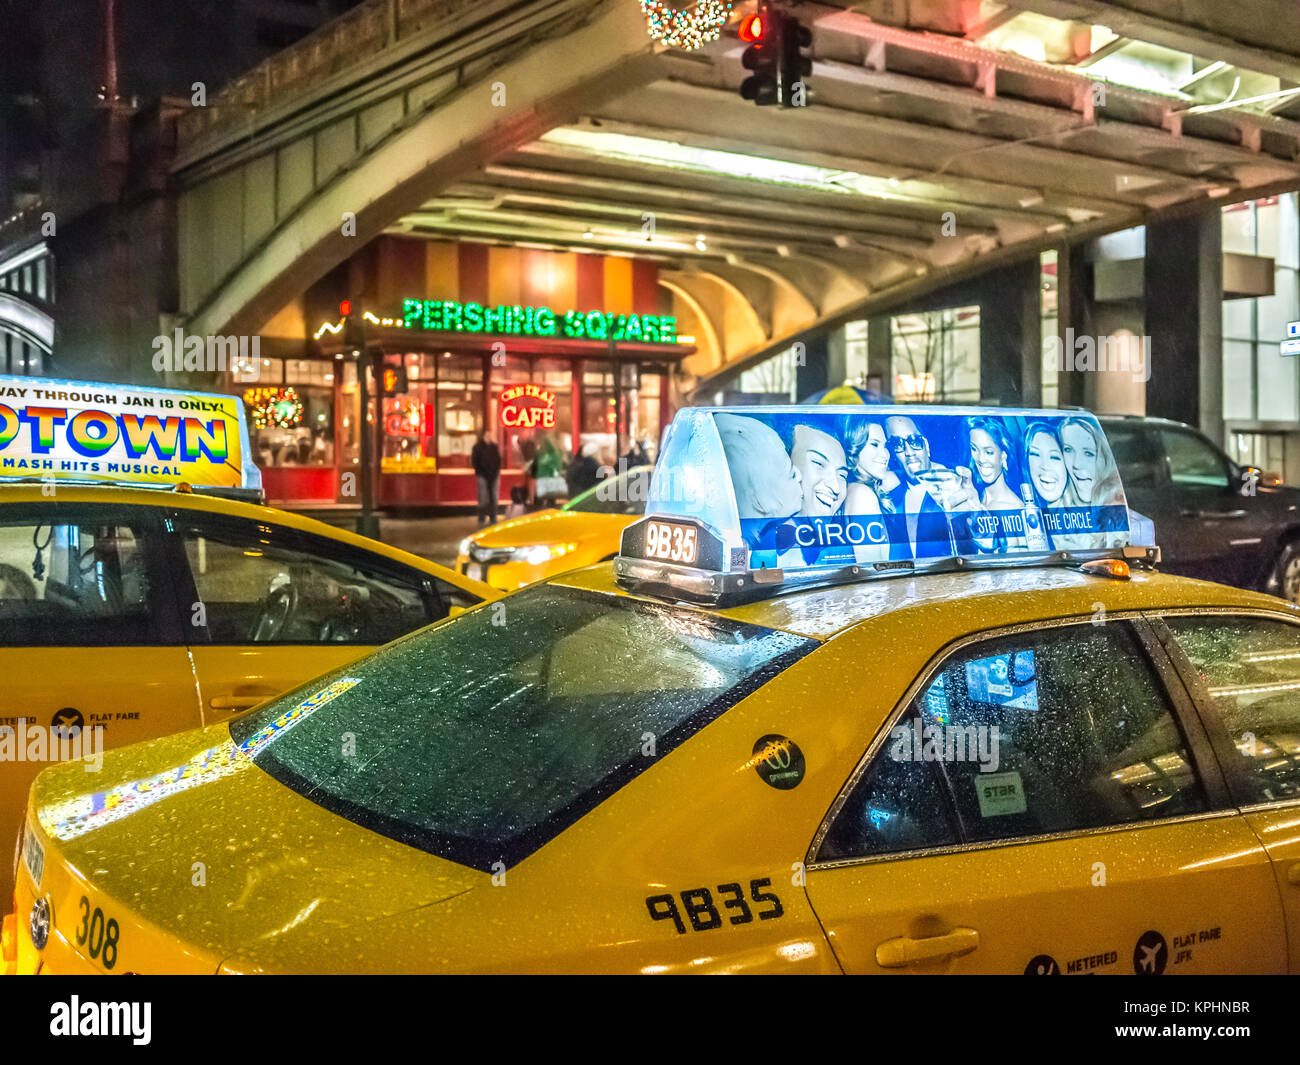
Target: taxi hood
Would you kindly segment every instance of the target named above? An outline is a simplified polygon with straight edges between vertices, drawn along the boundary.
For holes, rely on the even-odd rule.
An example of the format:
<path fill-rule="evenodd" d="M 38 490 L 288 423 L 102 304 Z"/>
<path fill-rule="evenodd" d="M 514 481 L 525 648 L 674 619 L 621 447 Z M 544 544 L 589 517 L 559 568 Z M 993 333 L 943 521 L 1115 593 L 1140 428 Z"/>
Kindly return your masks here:
<path fill-rule="evenodd" d="M 197 951 L 222 959 L 246 944 L 269 946 L 292 929 L 300 937 L 316 930 L 369 922 L 447 900 L 491 879 L 485 874 L 389 840 L 326 811 L 274 780 L 237 749 L 226 726 L 215 726 L 105 753 L 101 771 L 88 773 L 81 762 L 66 763 L 43 772 L 32 787 L 29 820 L 37 824 L 46 845 L 45 869 L 58 865 L 113 908 L 125 930 L 132 923 L 175 944 L 178 960 Z"/>

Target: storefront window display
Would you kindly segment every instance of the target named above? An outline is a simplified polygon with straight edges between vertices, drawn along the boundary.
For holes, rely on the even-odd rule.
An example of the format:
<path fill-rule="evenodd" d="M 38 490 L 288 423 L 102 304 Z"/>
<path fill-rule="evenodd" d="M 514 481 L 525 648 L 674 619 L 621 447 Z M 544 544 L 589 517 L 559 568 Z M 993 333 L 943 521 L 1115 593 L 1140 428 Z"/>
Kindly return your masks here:
<path fill-rule="evenodd" d="M 246 384 L 242 394 L 249 411 L 251 442 L 262 468 L 303 466 L 332 467 L 335 463 L 334 406 L 334 364 L 321 360 L 263 359 L 255 384 Z"/>
<path fill-rule="evenodd" d="M 582 377 L 582 430 L 579 441 L 579 449 L 584 453 L 590 453 L 601 466 L 613 466 L 617 458 L 617 430 L 619 421 L 613 368 L 607 364 L 603 366 L 593 360 L 587 360 Z"/>
<path fill-rule="evenodd" d="M 502 432 L 501 446 L 503 459 L 507 467 L 522 469 L 531 459 L 544 438 L 550 438 L 567 458 L 573 451 L 573 360 L 554 358 L 538 358 L 533 360 L 513 360 L 526 366 L 510 366 L 513 372 L 498 380 L 496 368 L 493 373 L 494 394 L 497 400 L 494 417 Z M 508 404 L 518 410 L 545 408 L 546 416 L 503 413 L 501 399 L 524 383 L 531 385 L 534 396 L 519 396 Z M 531 426 L 522 423 L 530 421 L 535 423 Z"/>
<path fill-rule="evenodd" d="M 470 453 L 484 426 L 484 362 L 481 357 L 456 355 L 445 353 L 437 358 L 436 411 L 437 456 L 442 469 L 470 469 Z"/>
<path fill-rule="evenodd" d="M 656 457 L 663 428 L 660 423 L 661 393 L 666 385 L 662 374 L 642 372 L 640 376 L 638 387 L 631 397 L 632 421 L 629 437 L 632 444 L 640 444 L 652 461 Z"/>
<path fill-rule="evenodd" d="M 585 449 L 599 465 L 616 468 L 620 457 L 656 454 L 668 400 L 667 365 L 624 358 L 615 365 L 605 360 L 546 353 L 502 353 L 486 345 L 415 352 L 407 344 L 384 351 L 369 378 L 370 414 L 364 419 L 376 442 L 376 499 L 380 507 L 472 503 L 476 492 L 470 453 L 481 434 L 493 439 L 501 450 L 503 497 L 526 484 L 530 462 L 547 441 L 559 452 L 562 470 Z M 359 359 L 348 350 L 314 362 L 294 365 L 280 375 L 300 384 L 256 382 L 244 385 L 264 416 L 252 418 L 262 461 L 273 471 L 270 496 L 275 500 L 354 498 L 359 479 L 347 481 L 347 473 L 360 474 L 363 417 L 358 380 Z M 297 463 L 322 463 L 319 477 L 305 482 Z M 323 448 L 316 426 L 333 427 Z"/>
<path fill-rule="evenodd" d="M 555 393 L 534 381 L 530 361 L 524 358 L 506 357 L 503 365 L 492 364 L 489 412 L 490 424 L 495 427 L 503 464 L 506 468 L 523 468 L 531 458 L 542 436 L 548 435 L 555 439 L 558 402 Z M 557 440 L 557 445 L 567 451 L 563 442 Z"/>
<path fill-rule="evenodd" d="M 383 445 L 381 467 L 384 472 L 433 472 L 437 467 L 434 433 L 433 397 L 434 361 L 432 357 L 419 354 L 394 354 L 384 360 L 382 441 Z"/>

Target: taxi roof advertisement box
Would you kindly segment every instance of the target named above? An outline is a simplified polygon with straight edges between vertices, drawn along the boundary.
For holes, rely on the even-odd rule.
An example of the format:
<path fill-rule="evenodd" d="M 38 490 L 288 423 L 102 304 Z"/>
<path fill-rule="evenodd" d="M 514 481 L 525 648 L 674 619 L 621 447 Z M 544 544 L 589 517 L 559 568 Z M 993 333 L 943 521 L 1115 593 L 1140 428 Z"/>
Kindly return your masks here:
<path fill-rule="evenodd" d="M 231 395 L 0 375 L 0 478 L 33 478 L 75 482 L 108 482 L 163 487 L 184 483 L 196 487 L 261 492 L 261 474 L 252 457 L 243 402 Z"/>
<path fill-rule="evenodd" d="M 711 527 L 729 548 L 728 558 L 747 550 L 749 568 L 792 569 L 962 557 L 1014 557 L 1120 548 L 1130 544 L 1129 516 L 1124 492 L 1108 442 L 1096 418 L 1089 413 L 996 408 L 790 406 L 734 409 L 690 408 L 680 411 L 666 435 L 645 513 L 696 519 Z"/>

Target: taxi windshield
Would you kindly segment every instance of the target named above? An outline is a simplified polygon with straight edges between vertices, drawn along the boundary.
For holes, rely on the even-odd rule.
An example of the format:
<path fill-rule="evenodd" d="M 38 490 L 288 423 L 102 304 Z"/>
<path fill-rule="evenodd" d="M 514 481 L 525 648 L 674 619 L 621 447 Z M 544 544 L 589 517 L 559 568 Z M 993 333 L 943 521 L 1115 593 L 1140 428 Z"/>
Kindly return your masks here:
<path fill-rule="evenodd" d="M 649 490 L 653 467 L 645 466 L 628 470 L 614 477 L 607 478 L 563 505 L 561 509 L 569 512 L 639 515 L 644 513 Z"/>
<path fill-rule="evenodd" d="M 817 645 L 814 640 L 684 609 L 544 584 L 418 632 L 230 724 L 232 739 L 265 771 L 306 798 L 374 832 L 486 872 L 499 860 L 512 865 L 548 841 L 722 713 Z"/>

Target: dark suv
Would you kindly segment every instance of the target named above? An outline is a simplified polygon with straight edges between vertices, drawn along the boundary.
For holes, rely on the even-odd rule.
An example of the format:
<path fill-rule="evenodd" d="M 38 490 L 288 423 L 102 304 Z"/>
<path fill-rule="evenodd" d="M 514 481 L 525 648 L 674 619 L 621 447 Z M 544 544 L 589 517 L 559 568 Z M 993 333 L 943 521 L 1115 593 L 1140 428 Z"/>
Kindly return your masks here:
<path fill-rule="evenodd" d="M 1164 571 L 1265 591 L 1295 602 L 1300 595 L 1300 489 L 1265 483 L 1258 468 L 1237 466 L 1201 432 L 1181 423 L 1155 418 L 1099 416 L 1118 465 L 1130 507 L 1153 520 Z"/>

